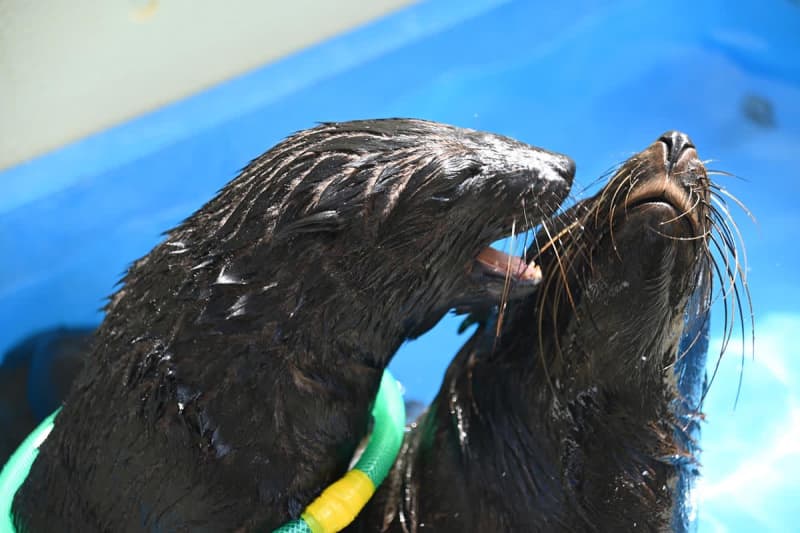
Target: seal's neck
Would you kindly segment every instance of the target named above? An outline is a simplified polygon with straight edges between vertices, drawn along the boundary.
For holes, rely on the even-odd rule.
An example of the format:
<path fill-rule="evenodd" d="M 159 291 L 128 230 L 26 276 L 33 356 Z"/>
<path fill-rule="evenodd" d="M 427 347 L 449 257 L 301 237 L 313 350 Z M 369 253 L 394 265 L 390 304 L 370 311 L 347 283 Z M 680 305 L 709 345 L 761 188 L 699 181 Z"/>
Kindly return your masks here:
<path fill-rule="evenodd" d="M 616 388 L 613 383 L 596 382 L 581 388 L 567 388 L 557 376 L 544 372 L 540 357 L 531 350 L 532 342 L 494 349 L 503 355 L 504 365 L 486 349 L 489 339 L 483 339 L 483 346 L 448 378 L 450 389 L 468 392 L 469 398 L 459 399 L 460 409 L 470 412 L 471 425 L 466 431 L 469 450 L 468 459 L 480 457 L 479 461 L 471 460 L 468 470 L 479 471 L 483 482 L 472 489 L 481 493 L 487 484 L 506 496 L 498 500 L 497 514 L 522 526 L 532 524 L 547 528 L 540 516 L 558 516 L 570 529 L 627 530 L 667 530 L 671 516 L 672 496 L 678 469 L 667 461 L 676 454 L 673 417 L 670 412 L 670 397 L 665 386 L 634 395 L 628 387 Z"/>
<path fill-rule="evenodd" d="M 499 531 L 556 531 L 665 530 L 669 527 L 676 468 L 666 461 L 674 438 L 667 404 L 660 400 L 630 402 L 630 398 L 600 384 L 581 391 L 560 392 L 544 378 L 535 353 L 530 353 L 531 341 L 523 343 L 526 353 L 510 353 L 511 346 L 495 346 L 492 332 L 479 330 L 451 364 L 435 403 L 419 424 L 418 438 L 410 441 L 397 472 L 399 493 L 382 497 L 384 501 L 401 500 L 402 522 L 422 524 L 438 530 Z M 436 512 L 427 513 L 425 501 L 436 500 Z"/>

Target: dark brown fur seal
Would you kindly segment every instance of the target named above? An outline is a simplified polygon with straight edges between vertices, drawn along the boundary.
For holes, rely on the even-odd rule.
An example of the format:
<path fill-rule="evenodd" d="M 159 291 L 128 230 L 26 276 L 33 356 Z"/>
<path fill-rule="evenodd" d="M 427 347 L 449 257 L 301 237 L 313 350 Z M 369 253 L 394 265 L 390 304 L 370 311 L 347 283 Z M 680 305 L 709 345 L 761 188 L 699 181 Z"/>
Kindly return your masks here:
<path fill-rule="evenodd" d="M 714 262 L 709 248 L 716 242 L 728 247 L 730 233 L 713 234 L 723 220 L 711 200 L 716 191 L 688 136 L 671 131 L 625 163 L 600 193 L 544 224 L 530 253 L 543 270 L 543 281 L 536 293 L 509 306 L 498 326 L 498 316 L 485 321 L 452 362 L 434 403 L 407 437 L 398 464 L 352 530 L 408 532 L 492 532 L 663 531 L 683 528 L 684 472 L 695 469 L 692 415 L 697 421 L 699 401 L 688 412 L 675 369 L 686 354 L 679 346 L 692 350 L 706 326 Z M 702 369 L 696 382 L 702 388 Z"/>
<path fill-rule="evenodd" d="M 555 209 L 568 192 L 575 166 L 568 158 L 495 135 L 423 121 L 394 119 L 327 124 L 292 136 L 251 163 L 209 203 L 168 234 L 167 240 L 132 265 L 120 290 L 112 296 L 89 358 L 14 504 L 15 522 L 26 531 L 216 531 L 269 530 L 294 517 L 325 487 L 345 471 L 356 446 L 367 431 L 370 404 L 385 366 L 402 341 L 427 329 L 451 306 L 484 297 L 493 269 L 478 253 L 494 240 Z M 482 267 L 472 271 L 477 256 Z"/>

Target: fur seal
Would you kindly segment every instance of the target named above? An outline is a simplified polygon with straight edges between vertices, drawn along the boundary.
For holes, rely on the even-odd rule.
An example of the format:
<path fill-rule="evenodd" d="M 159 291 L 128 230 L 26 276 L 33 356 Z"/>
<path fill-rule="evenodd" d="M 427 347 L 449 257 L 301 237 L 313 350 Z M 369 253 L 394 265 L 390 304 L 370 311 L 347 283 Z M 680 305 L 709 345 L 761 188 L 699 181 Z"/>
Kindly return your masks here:
<path fill-rule="evenodd" d="M 359 518 L 352 531 L 435 532 L 525 531 L 530 532 L 681 531 L 687 523 L 685 492 L 697 470 L 695 433 L 700 414 L 712 277 L 717 266 L 710 251 L 716 244 L 736 254 L 731 231 L 717 203 L 721 190 L 712 182 L 689 137 L 673 130 L 623 164 L 601 192 L 543 223 L 529 254 L 542 269 L 543 281 L 534 294 L 510 304 L 503 316 L 476 317 L 481 325 L 450 365 L 436 399 L 407 436 L 393 472 Z M 716 273 L 735 287 L 735 263 Z M 688 357 L 695 357 L 692 375 L 685 374 Z"/>
<path fill-rule="evenodd" d="M 166 240 L 132 265 L 121 288 L 111 297 L 89 357 L 14 503 L 14 522 L 25 531 L 197 531 L 270 530 L 297 515 L 324 487 L 343 474 L 369 423 L 369 408 L 385 367 L 401 342 L 430 328 L 449 308 L 483 298 L 503 285 L 506 268 L 498 269 L 495 252 L 481 252 L 493 241 L 555 210 L 567 193 L 575 170 L 571 159 L 503 137 L 420 120 L 390 119 L 325 124 L 293 135 L 252 162 L 212 200 L 168 234 Z M 528 292 L 536 274 L 521 260 L 506 257 L 518 295 Z"/>

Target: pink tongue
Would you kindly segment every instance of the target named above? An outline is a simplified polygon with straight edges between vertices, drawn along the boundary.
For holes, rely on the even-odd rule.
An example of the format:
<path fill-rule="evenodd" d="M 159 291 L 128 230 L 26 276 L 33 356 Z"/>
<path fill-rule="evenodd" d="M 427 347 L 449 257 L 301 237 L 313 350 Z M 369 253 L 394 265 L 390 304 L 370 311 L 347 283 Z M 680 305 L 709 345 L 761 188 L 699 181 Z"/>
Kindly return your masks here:
<path fill-rule="evenodd" d="M 500 277 L 504 277 L 509 274 L 513 280 L 536 282 L 540 281 L 542 276 L 540 268 L 534 264 L 526 264 L 521 258 L 504 253 L 490 247 L 481 251 L 476 260 L 485 270 Z"/>

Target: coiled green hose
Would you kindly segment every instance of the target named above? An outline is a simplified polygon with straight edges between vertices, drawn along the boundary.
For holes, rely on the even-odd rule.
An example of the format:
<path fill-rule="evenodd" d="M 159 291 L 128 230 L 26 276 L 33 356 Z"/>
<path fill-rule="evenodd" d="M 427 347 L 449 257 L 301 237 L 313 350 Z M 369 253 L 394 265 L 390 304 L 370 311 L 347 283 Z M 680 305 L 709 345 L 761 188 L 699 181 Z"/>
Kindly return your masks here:
<path fill-rule="evenodd" d="M 387 475 L 396 458 L 402 443 L 405 421 L 405 411 L 400 386 L 387 370 L 383 374 L 380 386 L 372 411 L 374 426 L 368 445 L 353 469 L 340 479 L 325 489 L 321 495 L 308 506 L 299 519 L 290 522 L 275 530 L 276 533 L 333 533 L 339 531 L 352 522 Z M 14 496 L 28 474 L 42 444 L 54 427 L 54 420 L 60 408 L 44 420 L 23 442 L 10 458 L 0 474 L 0 533 L 16 533 L 11 516 L 11 508 Z"/>

